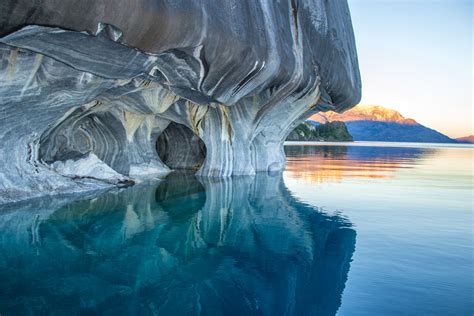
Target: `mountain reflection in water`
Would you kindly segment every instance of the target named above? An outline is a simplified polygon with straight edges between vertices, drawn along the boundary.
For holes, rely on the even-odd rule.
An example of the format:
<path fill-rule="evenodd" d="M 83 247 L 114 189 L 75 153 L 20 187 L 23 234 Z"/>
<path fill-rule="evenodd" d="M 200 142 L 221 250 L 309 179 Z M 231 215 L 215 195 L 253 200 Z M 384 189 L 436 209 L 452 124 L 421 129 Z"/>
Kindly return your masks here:
<path fill-rule="evenodd" d="M 285 146 L 285 150 L 287 157 L 287 166 L 285 170 L 285 175 L 291 178 L 300 179 L 310 183 L 339 182 L 345 177 L 368 179 L 368 178 L 381 179 L 385 179 L 392 178 L 395 170 L 406 168 L 410 168 L 414 165 L 420 162 L 420 159 L 435 154 L 437 150 L 430 148 L 388 147 L 342 146 L 327 145 L 311 146 Z"/>
<path fill-rule="evenodd" d="M 65 314 L 72 315 L 82 313 L 155 315 L 254 315 L 334 315 L 339 307 L 355 245 L 356 234 L 347 220 L 337 215 L 328 215 L 295 199 L 283 184 L 281 174 L 274 176 L 261 175 L 221 180 L 205 180 L 176 173 L 160 184 L 142 184 L 116 192 L 109 192 L 94 198 L 67 202 L 56 199 L 40 201 L 11 210 L 0 211 L 0 311 L 2 315 L 17 314 Z"/>

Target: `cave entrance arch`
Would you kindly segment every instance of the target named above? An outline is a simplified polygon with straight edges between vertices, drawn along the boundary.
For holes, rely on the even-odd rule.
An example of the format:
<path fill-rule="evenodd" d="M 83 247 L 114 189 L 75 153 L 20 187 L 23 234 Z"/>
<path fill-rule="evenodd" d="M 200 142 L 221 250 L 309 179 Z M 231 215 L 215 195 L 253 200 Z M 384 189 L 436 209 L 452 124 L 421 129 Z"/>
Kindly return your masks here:
<path fill-rule="evenodd" d="M 160 158 L 169 168 L 177 170 L 190 170 L 197 171 L 202 165 L 206 157 L 206 146 L 200 137 L 189 128 L 184 125 L 175 122 L 171 122 L 168 126 L 158 138 L 156 144 L 156 149 Z"/>

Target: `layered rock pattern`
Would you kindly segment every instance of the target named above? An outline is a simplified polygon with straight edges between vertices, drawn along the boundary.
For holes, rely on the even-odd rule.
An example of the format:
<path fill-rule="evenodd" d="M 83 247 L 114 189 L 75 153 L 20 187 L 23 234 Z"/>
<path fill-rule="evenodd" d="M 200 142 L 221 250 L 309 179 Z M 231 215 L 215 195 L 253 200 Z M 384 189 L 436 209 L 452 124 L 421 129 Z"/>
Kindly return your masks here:
<path fill-rule="evenodd" d="M 141 0 L 132 2 L 111 0 L 81 2 L 46 0 L 39 6 L 27 0 L 0 3 L 0 108 L 0 203 L 10 202 L 45 194 L 75 192 L 144 177 L 165 175 L 172 169 L 196 169 L 199 176 L 220 177 L 283 169 L 285 161 L 282 141 L 304 119 L 320 110 L 344 111 L 360 100 L 360 80 L 349 12 L 346 1 L 294 0 L 276 2 L 271 0 L 217 2 L 208 0 L 158 1 Z M 106 170 L 104 164 L 116 171 L 120 177 L 111 174 L 63 174 L 55 161 L 72 166 L 83 158 L 95 163 L 96 170 Z M 92 152 L 98 159 L 90 159 Z"/>

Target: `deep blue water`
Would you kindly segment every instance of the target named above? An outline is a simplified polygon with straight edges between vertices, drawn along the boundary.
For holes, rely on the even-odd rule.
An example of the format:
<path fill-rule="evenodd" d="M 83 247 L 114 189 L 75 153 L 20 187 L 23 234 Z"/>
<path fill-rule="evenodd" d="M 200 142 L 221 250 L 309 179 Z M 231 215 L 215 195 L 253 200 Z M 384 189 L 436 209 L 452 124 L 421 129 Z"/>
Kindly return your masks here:
<path fill-rule="evenodd" d="M 0 211 L 0 315 L 88 315 L 346 315 L 473 315 L 473 149 L 450 147 L 385 147 L 379 146 L 287 146 L 288 166 L 284 174 L 262 175 L 217 180 L 196 178 L 189 174 L 172 173 L 166 181 L 142 184 L 89 197 L 40 199 Z"/>

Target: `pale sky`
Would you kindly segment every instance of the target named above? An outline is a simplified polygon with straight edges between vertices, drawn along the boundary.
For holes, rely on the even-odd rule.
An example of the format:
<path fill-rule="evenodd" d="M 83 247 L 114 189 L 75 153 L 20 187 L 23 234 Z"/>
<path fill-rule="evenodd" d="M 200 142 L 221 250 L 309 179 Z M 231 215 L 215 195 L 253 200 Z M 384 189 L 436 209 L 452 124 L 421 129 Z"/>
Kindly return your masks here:
<path fill-rule="evenodd" d="M 452 137 L 466 136 L 474 133 L 473 96 L 473 24 L 474 17 L 472 0 L 348 0 L 350 7 L 357 46 L 362 80 L 362 104 L 376 104 L 397 110 L 406 117 L 413 118 L 422 124 L 435 129 Z"/>

